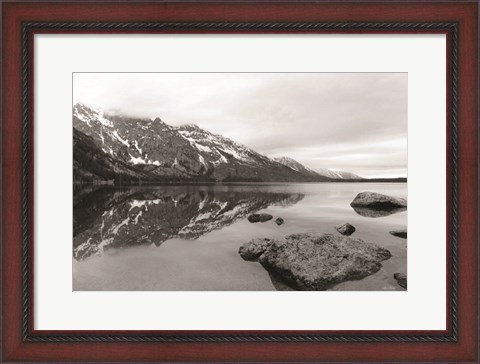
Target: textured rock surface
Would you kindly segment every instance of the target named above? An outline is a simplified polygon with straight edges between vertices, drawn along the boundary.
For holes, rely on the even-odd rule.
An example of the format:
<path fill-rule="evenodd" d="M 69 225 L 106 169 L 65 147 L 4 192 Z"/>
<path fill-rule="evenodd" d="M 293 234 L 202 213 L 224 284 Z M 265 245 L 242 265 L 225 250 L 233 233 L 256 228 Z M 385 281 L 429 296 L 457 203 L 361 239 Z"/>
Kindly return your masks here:
<path fill-rule="evenodd" d="M 351 203 L 351 206 L 361 207 L 378 208 L 383 209 L 403 207 L 407 207 L 407 201 L 402 198 L 397 198 L 373 192 L 363 192 L 359 193 Z"/>
<path fill-rule="evenodd" d="M 402 287 L 406 289 L 407 289 L 407 275 L 403 273 L 395 273 L 394 275 L 394 279 L 396 279 L 398 284 Z"/>
<path fill-rule="evenodd" d="M 284 219 L 279 217 L 279 219 L 278 217 L 275 221 L 276 224 L 280 226 L 281 225 L 284 223 Z"/>
<path fill-rule="evenodd" d="M 349 236 L 349 235 L 353 234 L 356 230 L 354 226 L 348 223 L 346 223 L 338 227 L 335 227 L 336 230 L 343 235 Z"/>
<path fill-rule="evenodd" d="M 267 245 L 264 252 L 259 255 L 259 260 L 263 267 L 280 277 L 293 288 L 300 290 L 324 290 L 344 281 L 361 279 L 378 271 L 382 266 L 381 261 L 388 259 L 392 256 L 389 251 L 374 244 L 358 239 L 330 234 L 294 234 L 281 239 L 272 239 L 256 245 L 261 247 L 256 252 L 262 249 Z"/>
<path fill-rule="evenodd" d="M 390 231 L 390 234 L 404 239 L 407 239 L 407 229 L 404 229 L 400 230 Z"/>
<path fill-rule="evenodd" d="M 272 215 L 264 213 L 259 213 L 261 214 L 253 214 L 248 217 L 248 221 L 252 223 L 261 222 L 265 222 L 270 220 L 274 217 Z"/>
<path fill-rule="evenodd" d="M 272 239 L 262 238 L 253 239 L 247 243 L 243 244 L 239 249 L 239 253 L 241 257 L 245 260 L 250 261 L 254 261 L 258 260 L 259 256 L 265 251 L 272 242 Z"/>

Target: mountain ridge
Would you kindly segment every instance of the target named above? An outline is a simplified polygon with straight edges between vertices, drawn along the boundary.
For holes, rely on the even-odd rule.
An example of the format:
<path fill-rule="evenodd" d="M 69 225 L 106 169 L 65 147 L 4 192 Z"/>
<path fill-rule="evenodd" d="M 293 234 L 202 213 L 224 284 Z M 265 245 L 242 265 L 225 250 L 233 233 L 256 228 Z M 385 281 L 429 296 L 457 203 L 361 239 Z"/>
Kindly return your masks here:
<path fill-rule="evenodd" d="M 282 156 L 284 157 L 273 158 L 278 162 L 287 166 L 297 171 L 307 174 L 319 175 L 330 178 L 335 179 L 348 179 L 352 180 L 357 179 L 363 179 L 363 178 L 353 173 L 344 171 L 338 171 L 324 168 L 320 169 L 313 169 L 306 166 L 302 164 L 294 159 L 290 157 Z"/>
<path fill-rule="evenodd" d="M 289 157 L 271 158 L 233 140 L 206 130 L 193 123 L 176 126 L 167 125 L 159 116 L 153 119 L 139 118 L 88 106 L 82 103 L 78 103 L 73 106 L 74 182 L 97 182 L 102 183 L 108 181 L 118 184 L 166 182 L 175 181 L 242 182 L 324 182 L 340 180 L 363 180 L 354 173 L 324 169 L 317 170 L 307 167 Z"/>
<path fill-rule="evenodd" d="M 295 171 L 243 145 L 223 136 L 209 132 L 192 123 L 177 127 L 171 126 L 160 119 L 137 118 L 116 114 L 112 115 L 100 109 L 94 109 L 80 103 L 73 106 L 74 148 L 74 154 L 81 154 L 75 159 L 104 160 L 101 164 L 112 165 L 112 160 L 116 161 L 118 165 L 129 166 L 127 174 L 131 181 L 136 179 L 149 181 L 178 180 L 232 181 L 268 182 L 278 181 L 287 182 L 302 182 L 329 181 L 327 177 L 310 175 Z M 85 143 L 96 145 L 95 153 L 87 158 L 84 154 L 89 152 Z M 90 177 L 94 180 L 99 177 L 98 173 L 92 173 Z M 88 163 L 83 163 L 83 169 L 88 168 Z M 75 180 L 82 181 L 79 176 Z M 81 174 L 86 175 L 84 170 Z"/>

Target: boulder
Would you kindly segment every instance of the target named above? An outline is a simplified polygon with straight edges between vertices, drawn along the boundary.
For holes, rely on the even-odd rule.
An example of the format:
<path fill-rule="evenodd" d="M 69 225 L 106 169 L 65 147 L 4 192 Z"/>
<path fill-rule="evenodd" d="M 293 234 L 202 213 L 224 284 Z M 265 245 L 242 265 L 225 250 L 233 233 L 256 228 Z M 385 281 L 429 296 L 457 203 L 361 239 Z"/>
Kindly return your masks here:
<path fill-rule="evenodd" d="M 259 213 L 261 214 L 253 214 L 249 216 L 248 217 L 248 221 L 252 223 L 261 222 L 265 222 L 270 220 L 274 217 L 272 215 L 264 213 Z"/>
<path fill-rule="evenodd" d="M 279 217 L 275 220 L 275 223 L 280 226 L 281 225 L 284 223 L 284 219 Z"/>
<path fill-rule="evenodd" d="M 407 289 L 407 275 L 403 273 L 394 273 L 394 278 L 400 286 L 406 289 Z"/>
<path fill-rule="evenodd" d="M 241 257 L 245 260 L 250 261 L 254 261 L 258 260 L 259 256 L 265 251 L 272 242 L 272 239 L 262 238 L 251 239 L 248 243 L 243 244 L 239 249 L 239 253 Z"/>
<path fill-rule="evenodd" d="M 256 244 L 262 246 L 256 252 L 265 248 L 264 252 L 259 255 L 259 261 L 265 269 L 279 277 L 294 289 L 301 290 L 325 290 L 343 281 L 361 279 L 380 270 L 382 266 L 381 261 L 391 258 L 391 252 L 374 244 L 358 239 L 330 234 L 294 234 L 281 239 L 270 239 Z"/>
<path fill-rule="evenodd" d="M 338 227 L 335 227 L 335 228 L 340 234 L 344 235 L 349 236 L 355 232 L 356 230 L 354 226 L 348 223 L 346 223 Z"/>
<path fill-rule="evenodd" d="M 394 209 L 396 208 L 407 207 L 407 200 L 401 198 L 397 198 L 373 192 L 362 192 L 357 195 L 350 205 L 353 207 L 367 207 L 373 209 L 377 208 L 381 210 Z"/>
<path fill-rule="evenodd" d="M 400 229 L 402 230 L 389 231 L 390 234 L 400 238 L 407 239 L 407 229 Z"/>

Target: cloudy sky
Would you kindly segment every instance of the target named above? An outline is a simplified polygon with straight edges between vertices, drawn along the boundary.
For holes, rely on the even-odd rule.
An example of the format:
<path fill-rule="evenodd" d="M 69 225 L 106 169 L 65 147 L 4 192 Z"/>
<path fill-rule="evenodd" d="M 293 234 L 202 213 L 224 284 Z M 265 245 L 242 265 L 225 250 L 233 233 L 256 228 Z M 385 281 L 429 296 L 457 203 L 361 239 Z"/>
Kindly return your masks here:
<path fill-rule="evenodd" d="M 365 177 L 394 177 L 407 175 L 407 73 L 75 73 L 73 79 L 73 101 L 109 110 L 113 109 L 129 115 L 154 118 L 158 116 L 168 124 L 177 126 L 188 123 L 194 123 L 203 128 L 230 138 L 270 157 L 288 156 L 312 168 L 325 168 L 350 171 Z"/>

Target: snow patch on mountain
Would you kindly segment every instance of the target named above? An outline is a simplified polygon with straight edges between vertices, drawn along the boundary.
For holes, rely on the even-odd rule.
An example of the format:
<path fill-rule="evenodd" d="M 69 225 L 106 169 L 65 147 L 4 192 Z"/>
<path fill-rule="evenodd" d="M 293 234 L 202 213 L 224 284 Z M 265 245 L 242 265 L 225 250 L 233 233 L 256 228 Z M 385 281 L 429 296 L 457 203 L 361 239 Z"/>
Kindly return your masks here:
<path fill-rule="evenodd" d="M 128 147 L 130 147 L 130 145 L 128 141 L 119 136 L 117 130 L 114 130 L 111 134 L 118 140 L 123 144 Z"/>
<path fill-rule="evenodd" d="M 90 119 L 85 115 L 77 113 L 74 113 L 75 116 L 80 120 L 85 123 L 90 127 L 91 127 L 90 120 L 92 119 Z M 85 243 L 88 244 L 88 241 Z"/>
<path fill-rule="evenodd" d="M 206 167 L 208 167 L 208 165 L 205 160 L 203 156 L 200 154 L 198 155 L 200 163 Z"/>
<path fill-rule="evenodd" d="M 142 149 L 138 146 L 138 142 L 136 139 L 134 142 L 134 145 L 140 154 L 144 154 L 142 152 Z"/>
<path fill-rule="evenodd" d="M 134 208 L 141 208 L 147 204 L 147 200 L 133 200 L 131 201 L 130 202 L 130 206 L 129 211 L 133 209 Z"/>
<path fill-rule="evenodd" d="M 113 127 L 113 123 L 108 119 L 105 119 L 103 110 L 99 110 L 96 118 L 101 124 L 107 127 Z"/>
<path fill-rule="evenodd" d="M 228 161 L 224 154 L 226 154 L 235 159 L 242 162 L 249 163 L 253 162 L 251 154 L 255 153 L 247 147 L 233 141 L 220 135 L 214 134 L 200 128 L 194 124 L 187 124 L 178 128 L 178 132 L 187 140 L 191 143 L 191 145 L 201 153 L 207 153 L 217 157 L 213 161 L 215 164 L 228 163 Z"/>
<path fill-rule="evenodd" d="M 142 216 L 143 212 L 141 209 L 135 217 L 134 220 L 134 224 L 137 225 L 138 221 L 138 219 Z"/>
<path fill-rule="evenodd" d="M 139 164 L 148 164 L 148 161 L 142 158 L 143 157 L 138 157 L 136 158 L 129 154 L 130 156 L 130 161 L 131 163 L 136 165 Z"/>

